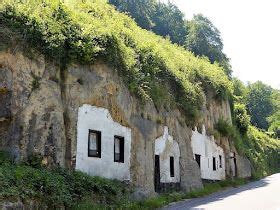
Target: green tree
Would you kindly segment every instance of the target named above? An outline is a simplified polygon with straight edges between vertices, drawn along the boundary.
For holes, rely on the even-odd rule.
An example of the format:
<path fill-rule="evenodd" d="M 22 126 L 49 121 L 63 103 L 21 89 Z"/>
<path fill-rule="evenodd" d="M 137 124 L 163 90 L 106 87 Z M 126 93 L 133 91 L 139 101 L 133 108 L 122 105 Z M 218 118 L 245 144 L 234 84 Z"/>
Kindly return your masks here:
<path fill-rule="evenodd" d="M 156 0 L 109 0 L 109 3 L 114 5 L 119 11 L 123 12 L 127 12 L 130 16 L 134 18 L 137 24 L 144 29 L 151 30 L 158 35 L 165 37 L 169 37 L 171 41 L 180 45 L 184 45 L 186 34 L 186 29 L 185 24 L 184 15 L 179 9 L 176 5 L 170 3 L 164 4 L 166 3 L 156 2 Z"/>
<path fill-rule="evenodd" d="M 109 3 L 114 5 L 119 11 L 123 12 L 127 12 L 130 16 L 134 18 L 137 24 L 141 27 L 145 29 L 150 30 L 153 28 L 154 24 L 151 19 L 155 11 L 156 7 L 156 1 L 154 0 L 109 0 Z"/>
<path fill-rule="evenodd" d="M 252 84 L 251 83 L 248 87 L 247 106 L 248 111 L 251 116 L 251 120 L 252 124 L 261 129 L 267 130 L 269 126 L 267 119 L 273 112 L 274 105 L 273 104 L 272 97 L 273 89 L 269 86 L 265 84 L 260 81 L 257 82 Z"/>
<path fill-rule="evenodd" d="M 272 95 L 272 101 L 274 108 L 273 106 L 273 111 L 272 115 L 267 118 L 267 119 L 269 123 L 269 132 L 272 132 L 274 137 L 280 139 L 280 91 L 276 89 L 274 89 Z"/>
<path fill-rule="evenodd" d="M 228 76 L 231 75 L 231 66 L 229 62 L 229 58 L 223 53 L 223 44 L 220 32 L 213 24 L 209 19 L 200 14 L 194 16 L 192 20 L 186 22 L 187 31 L 187 35 L 185 45 L 185 47 L 191 51 L 198 56 L 204 56 L 208 57 L 211 63 L 218 62 L 224 69 Z"/>
<path fill-rule="evenodd" d="M 172 42 L 182 45 L 184 44 L 186 35 L 186 30 L 184 18 L 184 14 L 182 13 L 176 5 L 170 3 L 166 4 L 162 3 L 158 3 L 156 6 L 155 14 L 154 12 L 152 19 L 155 24 L 155 25 L 152 30 L 157 34 L 165 37 L 168 36 Z"/>
<path fill-rule="evenodd" d="M 236 102 L 245 104 L 246 103 L 246 99 L 247 97 L 248 91 L 247 87 L 243 84 L 244 83 L 237 78 L 235 76 L 232 80 L 233 86 L 233 92 L 234 98 Z"/>

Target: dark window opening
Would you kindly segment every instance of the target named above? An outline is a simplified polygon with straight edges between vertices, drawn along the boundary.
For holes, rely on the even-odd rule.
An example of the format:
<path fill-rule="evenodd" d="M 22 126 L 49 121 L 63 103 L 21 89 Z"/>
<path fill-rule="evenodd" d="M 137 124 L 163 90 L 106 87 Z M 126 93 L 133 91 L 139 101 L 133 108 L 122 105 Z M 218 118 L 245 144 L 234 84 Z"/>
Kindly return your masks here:
<path fill-rule="evenodd" d="M 174 177 L 174 157 L 170 157 L 170 176 L 173 177 Z"/>
<path fill-rule="evenodd" d="M 119 136 L 115 136 L 114 139 L 114 162 L 119 162 L 124 163 L 124 138 Z"/>
<path fill-rule="evenodd" d="M 216 171 L 216 159 L 217 158 L 213 157 L 213 170 Z"/>
<path fill-rule="evenodd" d="M 195 154 L 195 159 L 199 166 L 200 168 L 201 166 L 201 155 Z"/>
<path fill-rule="evenodd" d="M 219 167 L 222 168 L 222 157 L 223 156 L 219 155 Z"/>
<path fill-rule="evenodd" d="M 154 173 L 155 171 L 154 177 L 155 191 L 158 192 L 160 191 L 160 157 L 159 155 L 155 155 L 155 169 Z"/>
<path fill-rule="evenodd" d="M 101 158 L 101 132 L 99 131 L 89 130 L 88 143 L 88 157 L 96 157 Z"/>

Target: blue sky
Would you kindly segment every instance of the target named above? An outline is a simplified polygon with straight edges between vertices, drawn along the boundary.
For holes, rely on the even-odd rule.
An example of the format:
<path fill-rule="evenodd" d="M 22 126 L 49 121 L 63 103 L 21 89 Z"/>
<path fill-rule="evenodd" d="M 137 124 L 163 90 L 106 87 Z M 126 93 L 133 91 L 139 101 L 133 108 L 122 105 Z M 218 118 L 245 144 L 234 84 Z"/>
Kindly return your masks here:
<path fill-rule="evenodd" d="M 238 77 L 244 82 L 248 81 L 253 82 L 260 80 L 276 88 L 280 89 L 280 17 L 280 0 L 193 0 L 170 0 L 174 3 L 184 12 L 187 19 L 191 19 L 194 14 L 201 13 L 209 18 L 220 31 L 224 42 L 224 51 L 231 59 L 231 63 L 233 67 L 233 75 Z"/>

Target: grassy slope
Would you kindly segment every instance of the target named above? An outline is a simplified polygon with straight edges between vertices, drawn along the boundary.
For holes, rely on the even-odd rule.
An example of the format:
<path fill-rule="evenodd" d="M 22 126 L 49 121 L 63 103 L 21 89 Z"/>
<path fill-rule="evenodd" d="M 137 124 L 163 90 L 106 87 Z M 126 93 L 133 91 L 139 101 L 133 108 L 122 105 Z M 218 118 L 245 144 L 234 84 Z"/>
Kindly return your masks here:
<path fill-rule="evenodd" d="M 123 77 L 131 92 L 146 100 L 152 99 L 157 105 L 174 102 L 183 110 L 190 120 L 196 120 L 203 96 L 203 88 L 211 89 L 219 96 L 224 97 L 232 94 L 232 85 L 221 68 L 216 64 L 211 64 L 205 59 L 197 58 L 191 53 L 163 38 L 140 28 L 131 18 L 118 12 L 104 0 L 82 1 L 77 0 L 67 1 L 63 4 L 56 0 L 50 1 L 26 0 L 21 3 L 16 0 L 4 0 L 0 7 L 0 15 L 1 23 L 0 37 L 5 37 L 6 42 L 10 42 L 6 34 L 17 38 L 25 43 L 57 61 L 61 66 L 71 62 L 77 62 L 85 64 L 89 64 L 100 58 L 107 60 Z"/>
<path fill-rule="evenodd" d="M 253 170 L 254 176 L 258 178 L 272 174 L 280 171 L 280 141 L 269 137 L 269 136 L 256 128 L 252 126 L 250 126 L 246 136 L 243 140 L 243 145 L 242 149 L 244 154 L 249 158 L 253 166 Z"/>
<path fill-rule="evenodd" d="M 58 169 L 48 169 L 36 166 L 24 165 L 15 165 L 3 158 L 0 152 L 0 201 L 16 201 L 20 200 L 26 202 L 32 200 L 38 203 L 41 207 L 46 206 L 50 208 L 56 208 L 64 206 L 68 209 L 154 209 L 168 204 L 168 203 L 177 201 L 188 198 L 201 197 L 220 190 L 226 187 L 235 186 L 246 183 L 246 180 L 239 179 L 235 180 L 222 181 L 218 183 L 206 184 L 204 190 L 194 191 L 189 193 L 179 192 L 175 192 L 168 194 L 164 194 L 158 197 L 145 200 L 138 202 L 132 201 L 130 197 L 132 188 L 125 184 L 115 180 L 110 180 L 98 177 L 91 177 L 81 172 Z"/>

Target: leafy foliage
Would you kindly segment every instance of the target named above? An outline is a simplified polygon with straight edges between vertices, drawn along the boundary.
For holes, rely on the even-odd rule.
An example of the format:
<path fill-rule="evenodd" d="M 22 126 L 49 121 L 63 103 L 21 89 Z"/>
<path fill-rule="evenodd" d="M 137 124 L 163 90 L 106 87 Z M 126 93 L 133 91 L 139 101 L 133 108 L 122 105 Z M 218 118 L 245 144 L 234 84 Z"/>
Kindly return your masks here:
<path fill-rule="evenodd" d="M 105 179 L 98 177 L 91 177 L 81 172 L 65 170 L 60 168 L 51 170 L 44 168 L 35 168 L 25 165 L 13 165 L 6 162 L 4 165 L 2 160 L 0 166 L 0 200 L 15 200 L 19 199 L 26 201 L 34 200 L 43 205 L 46 205 L 50 208 L 56 208 L 62 206 L 71 207 L 75 204 L 83 201 L 84 198 L 91 198 L 94 204 L 103 203 L 106 205 L 111 205 L 112 208 L 119 203 L 124 203 L 128 197 L 130 190 L 128 186 L 118 181 Z"/>
<path fill-rule="evenodd" d="M 22 34 L 21 40 L 43 53 L 49 58 L 55 60 L 64 68 L 68 63 L 75 62 L 86 64 L 92 64 L 97 59 L 104 59 L 116 69 L 122 77 L 132 93 L 145 100 L 152 100 L 161 105 L 174 101 L 181 110 L 189 117 L 190 121 L 195 120 L 198 116 L 200 106 L 203 101 L 203 88 L 210 88 L 219 96 L 226 96 L 232 93 L 232 85 L 223 72 L 223 69 L 216 64 L 211 64 L 205 59 L 198 59 L 181 47 L 171 44 L 170 41 L 164 39 L 138 27 L 132 19 L 126 15 L 118 12 L 104 0 L 86 1 L 73 0 L 62 3 L 58 0 L 52 1 L 42 1 L 28 0 L 21 2 L 14 0 L 6 0 L 0 7 L 0 13 L 1 25 L 17 34 Z M 163 90 L 166 97 L 161 98 Z"/>
<path fill-rule="evenodd" d="M 145 29 L 150 30 L 155 26 L 154 22 L 152 21 L 152 17 L 156 9 L 157 4 L 155 0 L 109 0 L 109 3 L 115 6 L 119 11 L 123 12 L 127 12 L 135 21 L 139 26 Z"/>
<path fill-rule="evenodd" d="M 252 124 L 261 129 L 267 130 L 269 126 L 269 124 L 267 120 L 267 116 L 268 117 L 272 114 L 273 110 L 272 94 L 273 90 L 272 88 L 259 81 L 258 82 L 251 84 L 248 86 L 247 107 L 249 112 L 251 116 L 251 120 Z"/>
<path fill-rule="evenodd" d="M 269 123 L 269 127 L 268 131 L 273 133 L 273 136 L 276 138 L 280 139 L 280 90 L 274 89 L 272 95 L 272 102 L 274 109 L 273 108 L 273 113 L 267 119 Z"/>
<path fill-rule="evenodd" d="M 249 158 L 251 162 L 253 165 L 254 171 L 254 175 L 257 177 L 261 177 L 266 176 L 273 173 L 279 172 L 280 168 L 280 141 L 271 138 L 267 135 L 256 128 L 252 126 L 250 126 L 248 130 L 247 137 L 246 139 L 245 137 L 245 145 L 244 147 L 245 153 Z"/>
<path fill-rule="evenodd" d="M 237 127 L 241 133 L 241 134 L 245 134 L 247 131 L 250 124 L 250 117 L 247 113 L 246 106 L 243 104 L 239 103 L 235 103 L 234 108 L 235 123 Z"/>
<path fill-rule="evenodd" d="M 233 84 L 233 94 L 235 102 L 239 103 L 246 104 L 247 97 L 248 91 L 247 87 L 243 84 L 243 82 L 239 80 L 240 79 L 234 77 L 232 80 Z"/>
<path fill-rule="evenodd" d="M 244 155 L 248 157 L 253 167 L 253 176 L 257 178 L 269 175 L 276 172 L 279 172 L 280 168 L 280 141 L 269 137 L 269 136 L 255 127 L 250 124 L 247 128 L 247 132 L 242 134 L 238 128 L 221 119 L 218 122 L 215 127 L 219 133 L 223 136 L 227 137 L 235 143 L 235 146 L 239 153 Z"/>
<path fill-rule="evenodd" d="M 184 15 L 178 8 L 177 6 L 169 2 L 168 4 L 160 3 L 160 2 L 156 5 L 156 9 L 152 17 L 152 19 L 155 25 L 152 29 L 153 32 L 164 37 L 169 37 L 171 41 L 180 45 L 183 45 L 185 41 L 185 38 L 187 34 L 187 30 L 185 26 Z"/>
<path fill-rule="evenodd" d="M 208 57 L 211 63 L 218 62 L 224 69 L 228 76 L 231 74 L 231 67 L 229 63 L 229 59 L 227 57 L 223 52 L 223 45 L 221 37 L 219 30 L 215 27 L 211 21 L 202 15 L 199 14 L 194 16 L 192 20 L 187 22 L 187 37 L 185 42 L 186 48 L 195 53 L 195 55 Z"/>
<path fill-rule="evenodd" d="M 184 17 L 183 13 L 179 10 L 177 6 L 169 2 L 167 4 L 153 0 L 109 0 L 109 3 L 115 5 L 118 10 L 122 12 L 127 12 L 131 17 L 135 19 L 136 23 L 141 27 L 145 29 L 153 31 L 155 33 L 164 37 L 169 37 L 171 41 L 178 44 L 183 45 L 185 41 L 186 31 Z"/>

